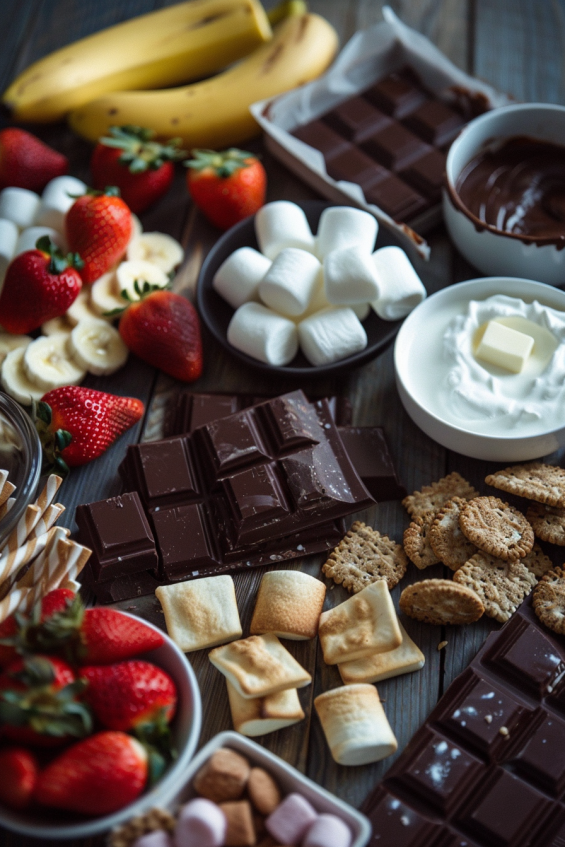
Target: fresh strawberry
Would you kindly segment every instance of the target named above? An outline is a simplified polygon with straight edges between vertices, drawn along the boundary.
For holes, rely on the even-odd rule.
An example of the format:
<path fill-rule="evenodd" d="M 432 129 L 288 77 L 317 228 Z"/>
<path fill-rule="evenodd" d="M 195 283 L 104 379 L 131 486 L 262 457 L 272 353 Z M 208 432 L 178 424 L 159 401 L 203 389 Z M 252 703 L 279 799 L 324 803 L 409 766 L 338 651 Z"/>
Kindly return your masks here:
<path fill-rule="evenodd" d="M 247 217 L 254 214 L 265 203 L 266 183 L 266 172 L 259 160 L 250 153 L 233 148 L 223 152 L 205 150 L 193 150 L 193 159 L 184 163 L 189 169 L 187 176 L 187 184 L 189 192 L 195 204 L 215 226 L 225 230 Z"/>
<path fill-rule="evenodd" d="M 84 681 L 76 680 L 73 670 L 67 663 L 57 657 L 37 655 L 27 659 L 17 659 L 7 667 L 0 676 L 0 735 L 19 743 L 48 746 L 84 736 L 91 732 L 92 722 L 88 708 L 76 699 L 86 687 Z"/>
<path fill-rule="evenodd" d="M 84 696 L 95 716 L 105 728 L 126 731 L 163 720 L 168 724 L 174 715 L 177 698 L 176 686 L 170 676 L 162 669 L 148 662 L 140 660 L 131 660 L 104 666 L 86 666 L 82 668 L 79 675 L 89 683 Z"/>
<path fill-rule="evenodd" d="M 4 667 L 17 657 L 17 647 L 21 642 L 20 634 L 22 629 L 28 622 L 24 616 L 11 615 L 0 624 L 0 667 Z M 42 622 L 59 612 L 69 607 L 75 598 L 75 593 L 68 588 L 56 588 L 46 594 L 41 601 L 38 619 Z"/>
<path fill-rule="evenodd" d="M 174 162 L 186 157 L 186 152 L 177 148 L 181 139 L 172 139 L 165 146 L 152 140 L 155 133 L 151 130 L 134 126 L 115 127 L 110 127 L 109 137 L 101 138 L 94 150 L 90 164 L 93 187 L 102 191 L 107 185 L 116 185 L 120 190 L 121 196 L 132 212 L 141 213 L 169 190 L 174 175 Z"/>
<path fill-rule="evenodd" d="M 63 315 L 76 298 L 82 286 L 82 282 L 79 273 L 82 263 L 78 255 L 70 253 L 65 257 L 47 235 L 37 240 L 37 249 L 24 252 L 13 259 L 7 269 L 0 296 L 0 323 L 6 331 L 16 334 L 26 334 L 41 326 L 44 322 Z"/>
<path fill-rule="evenodd" d="M 39 772 L 39 767 L 36 757 L 28 750 L 22 747 L 11 747 L 0 750 L 0 772 L 2 776 L 0 783 L 0 801 L 12 809 L 22 810 L 29 805 L 36 785 Z"/>
<path fill-rule="evenodd" d="M 69 168 L 69 163 L 66 157 L 44 143 L 35 136 L 22 129 L 14 127 L 10 127 L 0 131 L 0 189 L 10 186 L 23 188 L 36 192 L 41 192 L 48 182 L 54 178 L 66 174 Z"/>
<path fill-rule="evenodd" d="M 125 252 L 131 236 L 132 228 L 131 212 L 126 204 L 118 195 L 118 189 L 110 187 L 103 193 L 90 191 L 76 200 L 67 213 L 65 221 L 67 240 L 71 250 L 79 253 L 84 263 L 81 273 L 83 282 L 92 283 L 106 272 L 121 259 Z"/>
<path fill-rule="evenodd" d="M 108 814 L 124 807 L 137 798 L 143 790 L 147 781 L 148 771 L 146 751 L 136 739 L 122 732 L 104 731 L 76 743 L 62 753 L 40 773 L 33 797 L 43 805 L 90 815 Z"/>
<path fill-rule="evenodd" d="M 131 658 L 159 647 L 164 643 L 163 636 L 139 619 L 124 614 L 116 610 L 105 607 L 97 607 L 85 609 L 80 597 L 76 597 L 73 603 L 60 612 L 47 619 L 42 623 L 30 626 L 22 635 L 23 643 L 29 649 L 52 653 L 64 653 L 72 664 L 87 665 L 111 664 Z"/>
<path fill-rule="evenodd" d="M 111 444 L 144 415 L 144 404 L 137 398 L 118 396 L 79 386 L 65 386 L 47 392 L 34 408 L 36 426 L 42 441 L 45 459 L 59 472 L 66 473 L 68 468 L 85 464 L 100 456 Z"/>
<path fill-rule="evenodd" d="M 133 302 L 122 315 L 119 325 L 119 332 L 128 348 L 143 360 L 179 380 L 191 382 L 199 378 L 203 368 L 202 347 L 199 318 L 193 305 L 185 297 L 163 289 L 153 291 L 138 301 Z"/>

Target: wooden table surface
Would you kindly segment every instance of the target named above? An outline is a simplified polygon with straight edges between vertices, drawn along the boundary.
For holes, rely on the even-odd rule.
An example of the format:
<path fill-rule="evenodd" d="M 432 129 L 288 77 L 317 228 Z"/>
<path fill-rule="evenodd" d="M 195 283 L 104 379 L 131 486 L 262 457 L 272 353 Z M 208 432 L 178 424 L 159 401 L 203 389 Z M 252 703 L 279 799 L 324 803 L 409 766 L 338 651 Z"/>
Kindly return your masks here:
<path fill-rule="evenodd" d="M 565 0 L 394 0 L 389 4 L 404 22 L 424 34 L 461 68 L 480 77 L 519 100 L 565 102 Z M 392 348 L 365 366 L 341 376 L 314 381 L 272 380 L 236 362 L 205 333 L 205 366 L 202 378 L 190 387 L 197 391 L 280 393 L 300 387 L 319 396 L 338 392 L 352 400 L 355 424 L 383 426 L 402 482 L 411 491 L 457 469 L 485 494 L 484 476 L 496 466 L 447 451 L 424 435 L 403 411 L 394 383 Z M 0 4 L 0 83 L 2 91 L 15 75 L 31 62 L 57 48 L 107 26 L 170 3 L 163 0 L 4 0 Z M 426 666 L 419 672 L 380 683 L 378 688 L 401 751 L 455 676 L 463 670 L 495 624 L 486 619 L 471 626 L 439 628 L 405 620 L 406 628 L 426 655 Z M 316 641 L 290 643 L 290 649 L 313 676 L 313 684 L 299 692 L 307 718 L 297 725 L 257 740 L 350 804 L 358 807 L 395 758 L 353 769 L 334 764 L 311 704 L 316 694 L 341 684 L 337 670 L 324 664 Z M 101 459 L 77 471 L 64 483 L 60 498 L 68 508 L 60 523 L 74 528 L 75 505 L 116 495 L 122 488 L 115 470 L 129 442 L 159 437 L 162 407 L 170 395 L 183 387 L 131 357 L 127 366 L 110 378 L 89 378 L 88 386 L 140 397 L 149 411 L 144 421 L 129 432 Z M 206 223 L 189 201 L 180 167 L 172 192 L 141 218 L 145 229 L 166 231 L 181 240 L 186 250 L 186 261 L 175 282 L 175 289 L 192 296 L 202 260 L 221 233 Z M 453 248 L 442 224 L 426 235 L 431 246 L 431 261 L 417 266 L 429 293 L 448 285 L 481 275 Z M 205 651 L 189 655 L 201 687 L 205 715 L 200 745 L 231 725 L 224 679 L 209 663 Z M 342 46 L 354 32 L 381 20 L 382 0 L 310 0 L 310 9 L 326 16 L 337 29 Z M 269 155 L 259 139 L 247 146 L 262 153 L 269 177 L 268 199 L 311 200 L 318 196 Z M 72 173 L 88 182 L 89 145 L 74 137 L 64 124 L 30 128 L 70 157 Z M 399 502 L 385 502 L 355 516 L 400 542 L 408 520 Z M 263 569 L 234 575 L 244 634 L 247 633 L 257 588 Z M 164 627 L 163 616 L 155 597 L 120 604 Z M 318 555 L 291 566 L 317 576 L 323 559 Z M 0 830 L 1 845 L 44 844 Z M 327 609 L 349 596 L 342 588 L 328 585 Z M 412 565 L 401 587 L 422 576 Z M 441 565 L 427 570 L 425 577 L 442 577 Z M 102 844 L 102 838 L 79 843 Z M 442 651 L 436 649 L 442 640 L 448 643 Z M 394 589 L 393 598 L 397 601 L 400 587 Z"/>

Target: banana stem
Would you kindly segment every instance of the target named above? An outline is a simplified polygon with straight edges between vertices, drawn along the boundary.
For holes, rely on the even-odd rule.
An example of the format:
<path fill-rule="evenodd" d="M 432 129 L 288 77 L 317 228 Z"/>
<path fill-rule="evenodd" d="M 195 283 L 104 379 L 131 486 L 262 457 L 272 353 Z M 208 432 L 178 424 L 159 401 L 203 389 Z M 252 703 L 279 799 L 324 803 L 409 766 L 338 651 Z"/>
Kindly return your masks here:
<path fill-rule="evenodd" d="M 304 15 L 308 10 L 306 0 L 283 0 L 279 4 L 269 11 L 267 13 L 268 18 L 271 26 L 274 26 L 284 19 L 294 15 Z"/>

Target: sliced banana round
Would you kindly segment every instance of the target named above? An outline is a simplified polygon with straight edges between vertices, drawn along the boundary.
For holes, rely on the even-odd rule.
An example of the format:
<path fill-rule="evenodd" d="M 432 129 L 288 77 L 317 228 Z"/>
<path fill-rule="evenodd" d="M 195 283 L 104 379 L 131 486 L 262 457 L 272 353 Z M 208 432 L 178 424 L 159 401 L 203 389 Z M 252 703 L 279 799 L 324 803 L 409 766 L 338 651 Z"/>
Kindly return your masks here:
<path fill-rule="evenodd" d="M 94 308 L 91 301 L 91 295 L 90 286 L 83 286 L 75 300 L 65 314 L 69 322 L 74 326 L 81 320 L 88 318 L 100 318 L 101 316 Z"/>
<path fill-rule="evenodd" d="M 113 270 L 106 273 L 92 284 L 90 291 L 91 305 L 96 312 L 98 317 L 102 316 L 109 319 L 114 318 L 110 313 L 118 309 L 122 310 L 128 305 L 128 301 L 120 296 L 116 272 L 117 271 Z"/>
<path fill-rule="evenodd" d="M 45 392 L 28 378 L 23 365 L 23 359 L 26 347 L 17 347 L 8 353 L 2 363 L 0 375 L 0 381 L 5 392 L 22 405 L 29 406 L 32 404 L 32 400 L 39 401 Z"/>
<path fill-rule="evenodd" d="M 5 332 L 0 332 L 0 365 L 4 360 L 10 351 L 19 348 L 25 348 L 32 340 L 31 336 L 23 335 L 16 335 Z"/>
<path fill-rule="evenodd" d="M 41 329 L 44 335 L 48 336 L 50 335 L 62 333 L 69 335 L 73 327 L 73 326 L 65 315 L 50 320 L 41 325 Z"/>
<path fill-rule="evenodd" d="M 126 251 L 126 260 L 141 260 L 151 262 L 159 267 L 168 274 L 183 261 L 184 251 L 180 243 L 167 234 L 156 232 L 146 232 L 131 240 Z"/>
<path fill-rule="evenodd" d="M 85 370 L 74 361 L 71 357 L 67 343 L 70 336 L 64 333 L 39 337 L 24 349 L 23 366 L 28 379 L 45 392 L 58 387 L 77 384 L 85 377 Z"/>
<path fill-rule="evenodd" d="M 116 270 L 117 284 L 119 293 L 125 292 L 128 298 L 133 301 L 141 299 L 139 293 L 136 289 L 143 290 L 144 283 L 161 288 L 167 287 L 169 280 L 167 274 L 159 267 L 155 264 L 151 262 L 143 260 L 128 260 L 121 263 Z M 127 303 L 127 298 L 123 303 Z"/>
<path fill-rule="evenodd" d="M 128 356 L 128 349 L 117 330 L 109 323 L 100 319 L 86 319 L 79 322 L 73 330 L 69 339 L 69 350 L 75 361 L 91 373 L 97 375 L 109 375 L 125 364 Z"/>

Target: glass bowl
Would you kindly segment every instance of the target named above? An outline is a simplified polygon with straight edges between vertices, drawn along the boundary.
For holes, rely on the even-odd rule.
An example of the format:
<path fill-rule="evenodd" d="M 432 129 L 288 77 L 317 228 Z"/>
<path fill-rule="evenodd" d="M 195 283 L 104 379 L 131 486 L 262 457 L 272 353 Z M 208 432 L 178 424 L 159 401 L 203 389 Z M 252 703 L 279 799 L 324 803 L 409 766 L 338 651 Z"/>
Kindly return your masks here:
<path fill-rule="evenodd" d="M 14 399 L 0 391 L 0 469 L 8 470 L 8 480 L 17 487 L 12 496 L 14 502 L 10 509 L 0 521 L 0 549 L 26 509 L 35 497 L 42 466 L 42 449 L 38 434 L 30 417 Z"/>

